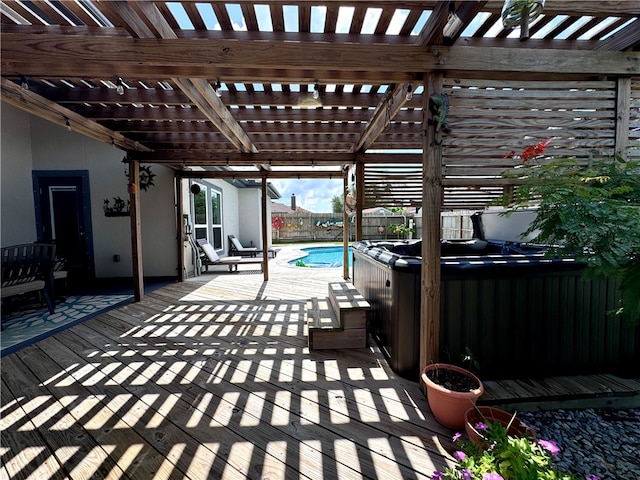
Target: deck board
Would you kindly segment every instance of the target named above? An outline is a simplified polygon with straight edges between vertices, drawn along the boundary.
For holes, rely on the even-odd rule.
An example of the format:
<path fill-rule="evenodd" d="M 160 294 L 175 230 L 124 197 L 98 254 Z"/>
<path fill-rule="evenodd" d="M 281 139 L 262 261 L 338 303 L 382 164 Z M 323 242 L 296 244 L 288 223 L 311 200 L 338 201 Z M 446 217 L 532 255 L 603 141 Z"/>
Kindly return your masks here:
<path fill-rule="evenodd" d="M 310 274 L 307 269 L 292 270 L 278 262 L 287 262 L 286 251 L 269 262 L 271 280 L 265 283 L 261 274 L 240 268 L 239 274 L 213 273 L 158 289 L 139 302 L 117 308 L 3 358 L 2 369 L 2 473 L 6 478 L 40 478 L 211 479 L 426 479 L 450 461 L 452 431 L 439 425 L 432 417 L 418 383 L 395 375 L 374 343 L 363 349 L 309 351 L 307 344 L 306 303 L 310 297 L 326 297 L 328 282 L 341 280 L 336 269 Z M 609 395 L 619 391 L 633 398 L 639 384 L 601 377 L 583 380 L 577 378 L 487 382 L 485 400 L 497 404 L 518 401 L 520 405 L 550 395 L 581 395 L 590 389 Z"/>

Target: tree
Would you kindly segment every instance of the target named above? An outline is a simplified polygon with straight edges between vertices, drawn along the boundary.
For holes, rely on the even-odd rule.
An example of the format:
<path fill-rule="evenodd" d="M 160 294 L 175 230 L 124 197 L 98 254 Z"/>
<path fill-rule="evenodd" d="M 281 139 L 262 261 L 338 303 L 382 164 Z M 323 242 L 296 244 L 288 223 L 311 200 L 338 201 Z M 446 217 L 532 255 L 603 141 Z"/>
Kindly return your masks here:
<path fill-rule="evenodd" d="M 338 195 L 337 195 L 333 197 L 331 201 L 332 205 L 332 212 L 335 213 L 339 213 L 343 212 L 344 207 L 342 197 Z"/>

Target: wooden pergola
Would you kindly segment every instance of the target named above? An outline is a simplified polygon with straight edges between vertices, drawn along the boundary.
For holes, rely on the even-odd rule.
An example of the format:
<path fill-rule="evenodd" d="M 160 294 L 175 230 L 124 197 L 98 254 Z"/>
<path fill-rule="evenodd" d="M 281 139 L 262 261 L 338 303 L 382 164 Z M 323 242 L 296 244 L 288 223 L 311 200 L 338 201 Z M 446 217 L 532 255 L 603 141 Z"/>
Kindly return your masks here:
<path fill-rule="evenodd" d="M 438 353 L 440 212 L 449 209 L 480 209 L 514 185 L 501 174 L 515 165 L 508 153 L 553 135 L 553 153 L 586 159 L 592 155 L 639 155 L 640 101 L 640 6 L 636 0 L 594 1 L 546 0 L 542 15 L 530 23 L 527 39 L 520 28 L 505 30 L 500 19 L 504 1 L 332 1 L 208 2 L 114 1 L 24 2 L 9 0 L 1 2 L 2 101 L 77 132 L 126 151 L 131 182 L 137 183 L 139 164 L 162 164 L 174 170 L 177 184 L 184 178 L 254 178 L 263 180 L 263 214 L 266 218 L 266 182 L 271 178 L 345 178 L 345 189 L 356 186 L 358 212 L 372 206 L 420 206 L 423 210 L 423 241 L 422 364 L 432 361 Z M 139 197 L 131 193 L 132 240 L 137 299 L 142 295 L 142 258 L 138 254 L 140 243 Z M 440 126 L 434 101 L 447 94 L 446 126 Z M 205 171 L 189 171 L 195 165 Z"/>

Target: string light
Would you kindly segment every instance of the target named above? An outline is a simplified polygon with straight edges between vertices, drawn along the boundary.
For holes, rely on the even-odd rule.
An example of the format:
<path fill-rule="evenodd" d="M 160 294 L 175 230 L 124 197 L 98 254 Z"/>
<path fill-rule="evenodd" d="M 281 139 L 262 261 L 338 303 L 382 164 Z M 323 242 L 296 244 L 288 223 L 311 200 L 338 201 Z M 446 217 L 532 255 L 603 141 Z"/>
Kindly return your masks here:
<path fill-rule="evenodd" d="M 413 92 L 411 83 L 407 85 L 407 90 L 406 95 L 405 97 L 407 101 L 411 101 L 413 97 Z"/>
<path fill-rule="evenodd" d="M 114 140 L 115 139 L 111 138 L 111 144 L 113 149 L 116 149 L 116 145 Z"/>
<path fill-rule="evenodd" d="M 29 90 L 29 86 L 28 79 L 26 76 L 22 75 L 21 78 L 21 88 L 24 90 Z"/>
<path fill-rule="evenodd" d="M 218 78 L 214 84 L 214 91 L 217 97 L 222 97 L 221 83 L 220 82 Z"/>
<path fill-rule="evenodd" d="M 65 122 L 65 126 L 67 130 L 68 131 L 72 131 L 71 128 L 70 122 L 68 117 L 65 116 L 64 118 Z"/>
<path fill-rule="evenodd" d="M 455 11 L 455 2 L 451 1 L 449 5 L 449 13 L 447 22 L 443 29 L 443 36 L 446 38 L 453 38 L 458 32 L 463 25 L 462 20 L 458 16 Z"/>
<path fill-rule="evenodd" d="M 116 91 L 118 95 L 124 95 L 125 92 L 124 85 L 123 81 L 121 77 L 118 77 L 117 82 Z"/>
<path fill-rule="evenodd" d="M 311 95 L 314 97 L 312 98 L 317 100 L 319 97 L 319 87 L 317 82 L 315 82 L 314 87 L 313 94 Z"/>

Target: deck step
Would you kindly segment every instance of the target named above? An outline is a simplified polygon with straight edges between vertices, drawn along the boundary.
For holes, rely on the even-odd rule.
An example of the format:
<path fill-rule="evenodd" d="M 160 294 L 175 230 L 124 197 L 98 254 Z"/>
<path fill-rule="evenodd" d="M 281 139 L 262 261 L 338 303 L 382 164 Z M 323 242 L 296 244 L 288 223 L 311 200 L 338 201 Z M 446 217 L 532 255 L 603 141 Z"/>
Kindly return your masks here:
<path fill-rule="evenodd" d="M 352 284 L 348 282 L 335 282 L 329 284 L 329 300 L 332 306 L 334 313 L 337 317 L 343 329 L 362 328 L 367 328 L 367 313 L 370 309 L 370 305 Z"/>
<path fill-rule="evenodd" d="M 335 330 L 342 330 L 340 323 L 333 313 L 333 311 L 328 299 L 324 298 L 313 297 L 307 301 L 307 316 L 309 329 L 330 331 Z"/>
<path fill-rule="evenodd" d="M 329 296 L 325 298 L 314 297 L 307 302 L 309 349 L 325 349 L 365 348 L 367 344 L 367 312 L 370 308 L 369 304 L 353 285 L 347 282 L 336 282 L 329 285 Z"/>

